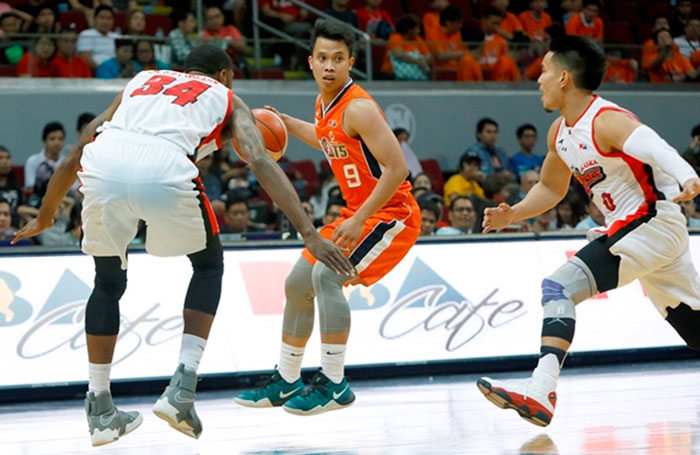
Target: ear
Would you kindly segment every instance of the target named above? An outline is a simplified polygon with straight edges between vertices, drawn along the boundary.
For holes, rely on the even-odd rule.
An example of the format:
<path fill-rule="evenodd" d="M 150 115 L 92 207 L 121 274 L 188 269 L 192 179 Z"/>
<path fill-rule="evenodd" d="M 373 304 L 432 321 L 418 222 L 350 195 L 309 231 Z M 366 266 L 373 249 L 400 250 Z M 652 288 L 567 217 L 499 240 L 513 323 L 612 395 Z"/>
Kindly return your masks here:
<path fill-rule="evenodd" d="M 562 71 L 560 77 L 560 87 L 563 88 L 568 85 L 571 81 L 571 73 L 567 71 Z"/>
<path fill-rule="evenodd" d="M 349 68 L 351 71 L 353 67 L 355 62 L 355 58 L 351 56 L 349 59 Z"/>
<path fill-rule="evenodd" d="M 313 70 L 313 65 L 312 63 L 313 59 L 313 58 L 310 54 L 307 59 L 309 65 L 309 69 L 312 70 Z"/>

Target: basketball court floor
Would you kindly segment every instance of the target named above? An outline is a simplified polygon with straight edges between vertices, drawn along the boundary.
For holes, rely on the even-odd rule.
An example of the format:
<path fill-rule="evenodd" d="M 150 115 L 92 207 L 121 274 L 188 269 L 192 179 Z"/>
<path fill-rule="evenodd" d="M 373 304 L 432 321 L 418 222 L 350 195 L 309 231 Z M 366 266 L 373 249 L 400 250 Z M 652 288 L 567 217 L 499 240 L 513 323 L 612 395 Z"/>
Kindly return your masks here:
<path fill-rule="evenodd" d="M 125 409 L 136 409 L 144 414 L 144 424 L 134 432 L 115 443 L 94 449 L 89 442 L 82 400 L 23 404 L 0 405 L 0 455 L 81 454 L 256 454 L 328 454 L 351 455 L 400 454 L 601 454 L 687 455 L 700 454 L 700 360 L 676 362 L 570 369 L 565 371 L 558 388 L 559 400 L 554 420 L 549 427 L 540 428 L 521 420 L 514 411 L 498 409 L 482 397 L 475 385 L 476 375 L 425 377 L 406 379 L 350 382 L 358 399 L 352 408 L 311 417 L 298 417 L 278 409 L 248 409 L 235 404 L 232 399 L 237 390 L 206 392 L 198 395 L 198 412 L 204 423 L 204 432 L 200 440 L 193 440 L 171 429 L 149 411 L 157 396 L 116 398 L 117 405 Z M 491 375 L 495 378 L 526 376 L 524 372 Z"/>

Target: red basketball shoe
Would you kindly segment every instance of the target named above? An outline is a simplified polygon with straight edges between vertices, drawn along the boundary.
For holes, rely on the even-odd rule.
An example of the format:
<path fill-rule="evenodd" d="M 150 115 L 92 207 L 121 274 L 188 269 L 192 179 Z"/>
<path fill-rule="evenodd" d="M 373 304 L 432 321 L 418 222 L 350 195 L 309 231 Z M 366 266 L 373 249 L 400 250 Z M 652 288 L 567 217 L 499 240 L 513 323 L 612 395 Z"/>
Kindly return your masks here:
<path fill-rule="evenodd" d="M 550 424 L 556 404 L 556 380 L 548 374 L 539 372 L 535 370 L 531 378 L 524 381 L 497 381 L 484 376 L 477 381 L 477 386 L 487 399 L 500 408 L 504 409 L 509 408 L 515 410 L 524 419 L 536 425 L 544 427 Z"/>

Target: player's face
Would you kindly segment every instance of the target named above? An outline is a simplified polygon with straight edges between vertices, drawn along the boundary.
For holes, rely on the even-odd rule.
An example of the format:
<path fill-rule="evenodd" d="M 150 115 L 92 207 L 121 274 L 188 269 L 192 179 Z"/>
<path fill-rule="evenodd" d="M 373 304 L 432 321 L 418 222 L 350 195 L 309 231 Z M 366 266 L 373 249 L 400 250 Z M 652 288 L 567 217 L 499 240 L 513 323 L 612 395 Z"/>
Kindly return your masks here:
<path fill-rule="evenodd" d="M 320 88 L 321 92 L 332 93 L 339 91 L 347 84 L 349 77 L 349 73 L 354 63 L 354 58 L 350 56 L 349 50 L 346 44 L 342 41 L 337 41 L 319 37 L 316 42 L 313 50 L 313 54 L 308 59 L 314 78 Z"/>
<path fill-rule="evenodd" d="M 541 99 L 545 110 L 548 111 L 559 110 L 563 96 L 562 85 L 564 72 L 552 62 L 552 52 L 548 52 L 545 56 L 542 63 L 542 73 L 538 79 L 539 89 L 542 93 Z"/>

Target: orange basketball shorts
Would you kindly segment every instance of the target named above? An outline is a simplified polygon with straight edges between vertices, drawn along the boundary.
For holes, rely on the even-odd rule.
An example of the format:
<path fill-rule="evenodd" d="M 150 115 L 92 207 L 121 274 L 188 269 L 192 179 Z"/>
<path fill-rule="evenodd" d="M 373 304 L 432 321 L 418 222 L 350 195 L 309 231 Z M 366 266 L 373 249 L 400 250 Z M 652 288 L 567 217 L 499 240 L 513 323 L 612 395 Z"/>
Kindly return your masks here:
<path fill-rule="evenodd" d="M 398 264 L 416 242 L 420 233 L 421 220 L 419 206 L 412 200 L 412 204 L 393 207 L 386 207 L 376 213 L 365 222 L 362 235 L 352 251 L 348 252 L 347 255 L 359 274 L 358 278 L 347 284 L 358 284 L 371 285 L 378 281 Z M 335 228 L 354 214 L 352 210 L 345 208 L 337 219 L 321 229 L 320 234 L 323 238 L 331 239 Z M 301 255 L 314 265 L 316 260 L 306 248 Z"/>

